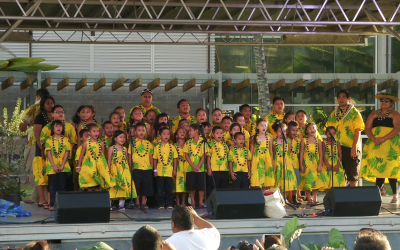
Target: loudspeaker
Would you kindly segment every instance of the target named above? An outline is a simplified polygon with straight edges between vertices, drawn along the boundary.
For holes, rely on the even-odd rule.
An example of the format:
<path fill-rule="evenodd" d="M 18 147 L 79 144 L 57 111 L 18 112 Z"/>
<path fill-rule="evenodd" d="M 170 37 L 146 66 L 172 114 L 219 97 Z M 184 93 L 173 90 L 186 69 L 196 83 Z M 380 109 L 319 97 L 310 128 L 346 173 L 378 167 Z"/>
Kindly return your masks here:
<path fill-rule="evenodd" d="M 102 191 L 98 192 L 57 192 L 55 201 L 56 223 L 64 224 L 87 223 L 104 223 L 110 221 L 110 196 L 108 191 Z"/>
<path fill-rule="evenodd" d="M 337 216 L 375 216 L 379 215 L 380 210 L 382 202 L 381 196 L 378 187 L 374 186 L 369 186 L 367 187 L 335 187 L 330 190 L 325 196 L 323 201 L 325 209 L 326 215 Z"/>
<path fill-rule="evenodd" d="M 218 190 L 214 189 L 207 200 L 207 209 L 210 214 L 211 212 L 211 217 L 215 219 L 235 219 L 256 218 L 260 218 L 264 217 L 263 213 L 264 213 L 265 202 L 263 192 L 259 187 L 254 189 L 220 189 Z"/>

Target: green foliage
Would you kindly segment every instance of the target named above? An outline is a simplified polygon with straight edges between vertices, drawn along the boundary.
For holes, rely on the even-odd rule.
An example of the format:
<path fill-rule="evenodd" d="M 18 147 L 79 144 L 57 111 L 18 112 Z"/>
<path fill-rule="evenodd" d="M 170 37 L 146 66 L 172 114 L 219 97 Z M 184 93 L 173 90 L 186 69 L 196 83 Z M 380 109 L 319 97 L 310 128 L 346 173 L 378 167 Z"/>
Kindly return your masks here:
<path fill-rule="evenodd" d="M 23 152 L 24 146 L 17 149 L 17 139 L 22 136 L 26 135 L 26 133 L 20 131 L 19 126 L 22 122 L 21 118 L 23 113 L 20 109 L 21 104 L 21 100 L 19 97 L 12 115 L 11 119 L 8 118 L 7 108 L 4 108 L 3 113 L 3 118 L 0 124 L 0 193 L 8 195 L 15 194 L 25 195 L 24 191 L 20 190 L 20 186 L 16 178 L 11 178 L 12 175 L 18 175 L 22 174 L 26 172 L 23 166 L 24 162 L 24 156 Z M 19 158 L 15 157 L 16 154 L 19 154 Z"/>
<path fill-rule="evenodd" d="M 302 229 L 306 228 L 306 226 L 307 225 L 303 224 L 299 226 L 298 223 L 298 219 L 297 217 L 293 217 L 291 220 L 287 221 L 285 225 L 281 231 L 281 233 L 284 237 L 285 241 L 285 244 L 288 248 L 288 250 L 291 246 L 294 240 L 300 237 Z"/>
<path fill-rule="evenodd" d="M 0 61 L 0 71 L 22 71 L 27 73 L 31 73 L 35 72 L 39 70 L 44 71 L 48 71 L 53 70 L 59 67 L 59 65 L 45 64 L 40 64 L 46 59 L 42 58 L 22 57 L 18 57 L 2 61 Z"/>

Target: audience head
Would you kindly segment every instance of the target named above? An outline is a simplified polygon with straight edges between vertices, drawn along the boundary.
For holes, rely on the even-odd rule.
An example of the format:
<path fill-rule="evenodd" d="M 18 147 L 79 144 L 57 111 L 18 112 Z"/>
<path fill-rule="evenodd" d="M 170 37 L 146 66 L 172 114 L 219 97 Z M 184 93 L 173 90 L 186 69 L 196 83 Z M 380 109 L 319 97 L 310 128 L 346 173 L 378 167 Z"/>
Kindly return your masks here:
<path fill-rule="evenodd" d="M 47 242 L 48 241 L 40 240 L 38 241 L 33 241 L 27 244 L 24 248 L 24 250 L 50 250 L 50 248 Z"/>
<path fill-rule="evenodd" d="M 183 206 L 178 206 L 173 210 L 171 218 L 172 222 L 172 231 L 175 233 L 181 231 L 190 230 L 194 228 L 194 221 L 193 216 L 191 212 L 187 207 Z"/>
<path fill-rule="evenodd" d="M 372 234 L 367 234 L 361 237 L 358 237 L 355 242 L 354 249 L 355 250 L 391 250 L 391 247 L 388 240 L 386 236 L 380 233 L 370 233 Z"/>
<path fill-rule="evenodd" d="M 267 249 L 275 245 L 277 245 L 282 246 L 282 242 L 281 242 L 280 238 L 275 235 L 265 235 L 264 240 L 263 238 L 264 244 L 264 249 Z"/>
<path fill-rule="evenodd" d="M 132 246 L 131 250 L 158 250 L 162 248 L 162 240 L 161 236 L 158 231 L 154 228 L 148 225 L 141 227 L 140 229 L 136 231 L 132 238 Z"/>

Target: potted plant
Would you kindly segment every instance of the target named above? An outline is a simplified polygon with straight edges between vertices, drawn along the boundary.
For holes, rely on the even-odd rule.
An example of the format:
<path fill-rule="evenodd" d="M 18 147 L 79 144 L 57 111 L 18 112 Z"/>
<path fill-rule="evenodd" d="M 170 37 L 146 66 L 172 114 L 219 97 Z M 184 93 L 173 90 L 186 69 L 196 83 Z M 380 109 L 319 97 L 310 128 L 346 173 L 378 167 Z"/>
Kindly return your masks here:
<path fill-rule="evenodd" d="M 27 133 L 20 131 L 19 126 L 22 121 L 21 117 L 23 112 L 20 109 L 22 99 L 18 98 L 13 114 L 10 121 L 7 112 L 7 108 L 4 108 L 3 113 L 3 118 L 0 123 L 0 199 L 7 200 L 19 205 L 22 198 L 25 195 L 24 191 L 20 189 L 20 178 L 25 172 L 23 154 L 21 152 L 23 145 L 22 140 L 18 140 Z"/>

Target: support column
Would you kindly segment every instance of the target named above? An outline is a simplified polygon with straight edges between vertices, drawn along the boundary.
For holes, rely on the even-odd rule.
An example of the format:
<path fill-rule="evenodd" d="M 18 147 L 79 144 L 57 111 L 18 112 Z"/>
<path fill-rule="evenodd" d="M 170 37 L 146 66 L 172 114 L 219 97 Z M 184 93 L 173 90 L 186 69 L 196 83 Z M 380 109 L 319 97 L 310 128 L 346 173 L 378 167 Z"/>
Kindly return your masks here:
<path fill-rule="evenodd" d="M 389 54 L 387 49 L 390 49 L 388 48 L 387 39 L 391 40 L 389 36 L 377 36 L 376 41 L 377 47 L 376 45 L 377 50 L 376 55 L 376 65 L 377 63 L 376 73 L 389 73 L 390 63 L 390 59 Z"/>

